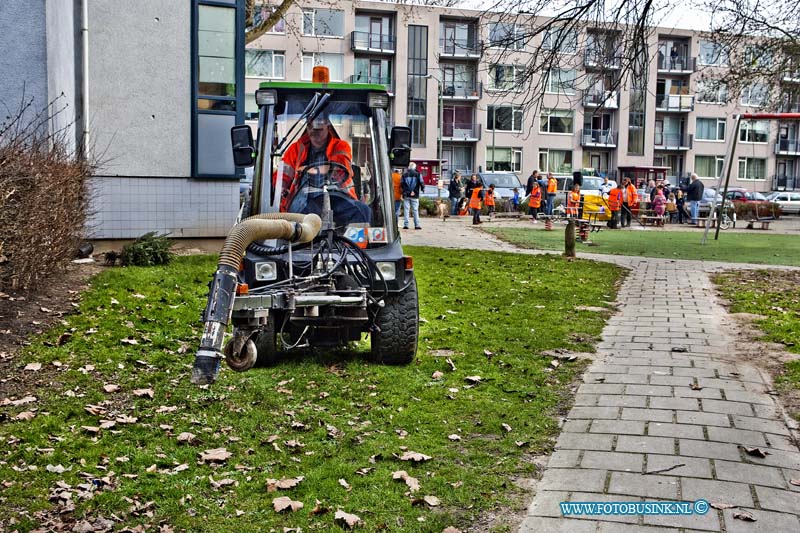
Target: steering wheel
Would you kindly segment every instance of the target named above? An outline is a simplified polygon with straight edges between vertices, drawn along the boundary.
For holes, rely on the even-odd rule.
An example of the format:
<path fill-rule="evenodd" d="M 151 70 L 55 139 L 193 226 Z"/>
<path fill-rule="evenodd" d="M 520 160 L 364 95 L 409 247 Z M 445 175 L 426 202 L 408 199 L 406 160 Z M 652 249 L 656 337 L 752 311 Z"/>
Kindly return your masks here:
<path fill-rule="evenodd" d="M 350 173 L 350 169 L 346 165 L 333 161 L 323 161 L 307 165 L 302 171 L 301 180 L 306 181 L 310 186 L 321 188 L 328 180 L 332 184 L 343 190 L 342 183 Z M 320 172 L 324 167 L 328 167 L 326 172 Z M 309 172 L 312 170 L 316 170 L 316 172 Z"/>

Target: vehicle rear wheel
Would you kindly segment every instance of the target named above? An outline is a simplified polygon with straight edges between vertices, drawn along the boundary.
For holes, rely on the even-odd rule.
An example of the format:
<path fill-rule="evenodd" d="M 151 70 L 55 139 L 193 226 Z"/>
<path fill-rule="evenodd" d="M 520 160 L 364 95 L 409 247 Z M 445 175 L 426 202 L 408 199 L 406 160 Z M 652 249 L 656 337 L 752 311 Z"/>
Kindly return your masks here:
<path fill-rule="evenodd" d="M 257 334 L 253 337 L 257 354 L 256 366 L 267 366 L 275 364 L 278 360 L 278 352 L 276 339 L 275 318 L 273 314 L 270 314 L 266 325 L 261 328 Z"/>
<path fill-rule="evenodd" d="M 412 281 L 402 293 L 388 295 L 384 300 L 385 306 L 379 310 L 375 320 L 376 330 L 371 333 L 371 359 L 381 364 L 398 365 L 411 363 L 416 356 L 419 328 L 419 312 L 416 280 Z"/>

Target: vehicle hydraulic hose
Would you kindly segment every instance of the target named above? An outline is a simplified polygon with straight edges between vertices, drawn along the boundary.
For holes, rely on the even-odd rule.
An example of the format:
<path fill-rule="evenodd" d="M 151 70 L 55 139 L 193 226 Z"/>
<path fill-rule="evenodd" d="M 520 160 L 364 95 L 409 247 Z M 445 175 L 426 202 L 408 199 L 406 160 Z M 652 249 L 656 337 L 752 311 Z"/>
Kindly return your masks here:
<path fill-rule="evenodd" d="M 282 239 L 292 242 L 304 243 L 312 241 L 320 231 L 321 219 L 315 214 L 306 214 L 269 213 L 251 216 L 232 228 L 221 251 L 217 269 L 211 283 L 207 305 L 203 314 L 204 330 L 198 351 L 195 358 L 191 379 L 192 384 L 209 384 L 215 381 L 219 371 L 220 361 L 223 357 L 222 349 L 224 333 L 232 315 L 233 305 L 238 279 L 239 266 L 247 246 L 254 241 L 268 239 Z"/>

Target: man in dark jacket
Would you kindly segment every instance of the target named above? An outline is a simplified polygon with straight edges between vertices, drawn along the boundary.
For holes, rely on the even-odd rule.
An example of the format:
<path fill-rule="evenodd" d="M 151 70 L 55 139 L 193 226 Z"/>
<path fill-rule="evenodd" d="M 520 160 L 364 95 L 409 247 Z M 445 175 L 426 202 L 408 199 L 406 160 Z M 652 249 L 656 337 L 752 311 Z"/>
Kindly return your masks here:
<path fill-rule="evenodd" d="M 690 183 L 686 189 L 686 200 L 689 202 L 691 218 L 691 223 L 696 226 L 699 213 L 699 202 L 703 199 L 704 185 L 698 178 L 697 174 L 692 173 L 690 179 Z"/>
<path fill-rule="evenodd" d="M 412 211 L 415 229 L 420 230 L 421 228 L 419 221 L 419 200 L 420 192 L 424 192 L 424 184 L 414 162 L 411 162 L 407 170 L 404 174 L 401 180 L 401 185 L 404 208 L 404 224 L 403 229 L 409 229 L 409 211 Z"/>
<path fill-rule="evenodd" d="M 538 170 L 534 170 L 531 175 L 528 179 L 526 184 L 525 193 L 526 196 L 530 196 L 531 192 L 532 192 L 533 188 L 539 186 Z"/>
<path fill-rule="evenodd" d="M 464 184 L 460 172 L 455 171 L 448 187 L 448 192 L 451 205 L 451 216 L 458 216 L 458 205 L 460 201 L 464 196 Z"/>

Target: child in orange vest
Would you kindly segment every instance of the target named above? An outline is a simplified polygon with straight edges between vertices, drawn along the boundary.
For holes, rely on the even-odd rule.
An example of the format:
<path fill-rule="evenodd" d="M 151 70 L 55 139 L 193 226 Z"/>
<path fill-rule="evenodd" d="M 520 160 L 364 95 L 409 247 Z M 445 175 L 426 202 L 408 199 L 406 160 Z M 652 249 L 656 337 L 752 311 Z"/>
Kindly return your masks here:
<path fill-rule="evenodd" d="M 567 217 L 577 217 L 578 215 L 580 203 L 580 185 L 574 183 L 572 190 L 567 197 L 567 206 L 566 213 Z"/>
<path fill-rule="evenodd" d="M 495 211 L 495 195 L 494 193 L 495 189 L 495 185 L 491 184 L 485 194 L 484 202 L 487 207 L 488 211 L 488 215 L 491 220 Z"/>

